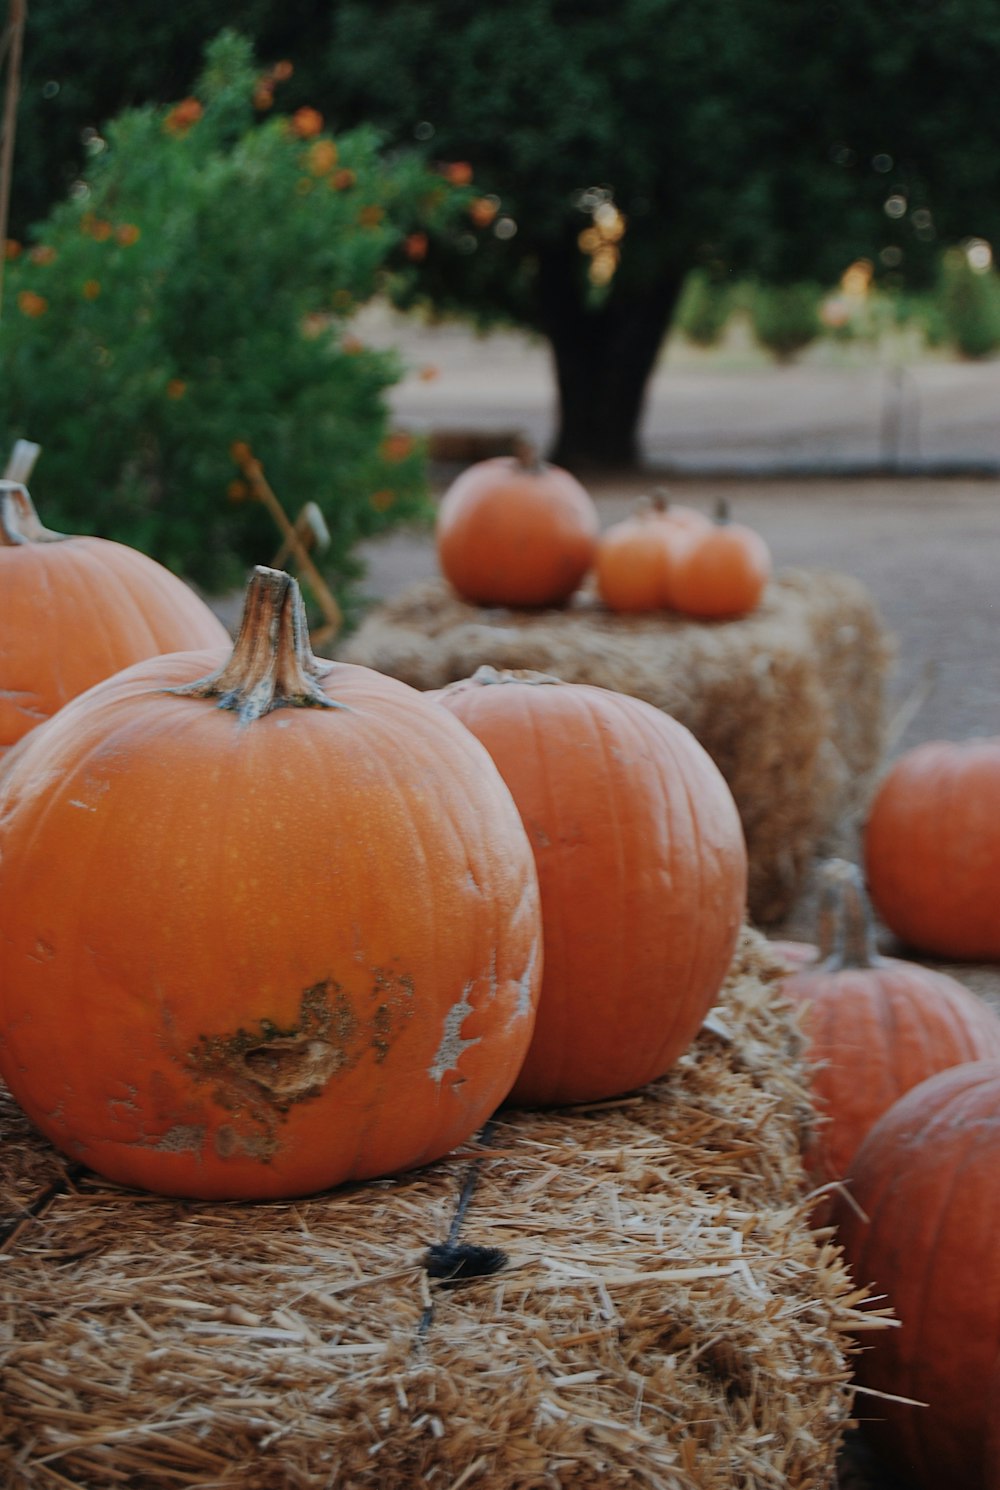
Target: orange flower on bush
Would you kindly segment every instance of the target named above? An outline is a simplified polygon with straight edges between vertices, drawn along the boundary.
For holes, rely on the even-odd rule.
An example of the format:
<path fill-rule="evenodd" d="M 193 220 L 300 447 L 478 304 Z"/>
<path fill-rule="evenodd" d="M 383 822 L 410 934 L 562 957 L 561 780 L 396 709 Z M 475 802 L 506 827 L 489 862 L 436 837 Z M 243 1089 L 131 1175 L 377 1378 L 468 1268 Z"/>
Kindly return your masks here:
<path fill-rule="evenodd" d="M 337 161 L 338 155 L 337 146 L 333 141 L 318 139 L 311 144 L 307 153 L 307 163 L 309 171 L 316 176 L 323 176 L 332 170 Z"/>
<path fill-rule="evenodd" d="M 382 459 L 392 463 L 400 461 L 410 455 L 414 448 L 414 439 L 408 432 L 398 431 L 387 436 L 381 443 L 380 452 Z"/>
<path fill-rule="evenodd" d="M 115 236 L 118 242 L 124 246 L 130 246 L 136 243 L 141 235 L 141 230 L 136 224 L 126 223 L 118 226 L 115 231 Z"/>
<path fill-rule="evenodd" d="M 408 235 L 403 242 L 403 250 L 406 257 L 415 262 L 419 262 L 425 259 L 428 251 L 428 239 L 426 233 L 420 232 L 415 232 Z"/>
<path fill-rule="evenodd" d="M 172 108 L 165 117 L 163 127 L 166 132 L 178 135 L 184 135 L 203 115 L 203 105 L 195 98 L 189 97 L 184 99 Z"/>
<path fill-rule="evenodd" d="M 375 204 L 371 204 L 361 209 L 358 216 L 359 224 L 365 227 L 377 227 L 385 215 L 382 206 Z"/>
<path fill-rule="evenodd" d="M 230 446 L 229 452 L 232 458 L 237 465 L 244 466 L 252 459 L 252 450 L 250 445 L 245 441 L 234 441 Z"/>
<path fill-rule="evenodd" d="M 360 353 L 364 350 L 364 345 L 361 340 L 354 336 L 348 335 L 343 338 L 341 342 L 341 348 L 344 353 L 348 355 L 356 355 Z"/>
<path fill-rule="evenodd" d="M 24 315 L 35 318 L 44 314 L 48 308 L 48 301 L 42 296 L 30 290 L 21 290 L 17 297 L 18 307 Z"/>
<path fill-rule="evenodd" d="M 241 480 L 237 479 L 232 481 L 227 485 L 226 492 L 227 496 L 230 501 L 235 503 L 243 501 L 249 496 L 249 489 L 246 483 Z"/>
<path fill-rule="evenodd" d="M 322 131 L 324 122 L 323 117 L 316 109 L 309 107 L 300 107 L 291 117 L 289 121 L 289 128 L 294 135 L 304 139 L 314 138 Z"/>
<path fill-rule="evenodd" d="M 107 241 L 113 235 L 113 228 L 111 223 L 98 217 L 92 212 L 88 211 L 83 214 L 80 221 L 80 231 L 99 242 Z"/>
<path fill-rule="evenodd" d="M 293 75 L 294 70 L 293 63 L 289 60 L 285 59 L 276 63 L 272 69 L 271 76 L 277 81 L 285 81 Z"/>
<path fill-rule="evenodd" d="M 263 81 L 255 87 L 252 97 L 253 107 L 262 113 L 273 107 L 274 100 L 273 89 L 269 81 Z"/>
<path fill-rule="evenodd" d="M 180 379 L 175 378 L 168 381 L 165 392 L 168 398 L 175 401 L 180 399 L 186 394 L 186 385 L 184 381 Z"/>
<path fill-rule="evenodd" d="M 382 489 L 372 494 L 370 500 L 370 504 L 375 511 L 382 512 L 388 510 L 396 502 L 396 493 L 388 489 Z"/>
<path fill-rule="evenodd" d="M 479 227 L 487 227 L 493 222 L 497 214 L 499 205 L 494 198 L 482 197 L 474 200 L 469 207 L 469 215 L 475 225 Z"/>
<path fill-rule="evenodd" d="M 344 168 L 335 172 L 330 179 L 330 184 L 334 189 L 341 190 L 347 189 L 353 186 L 356 181 L 356 173 L 350 169 Z"/>
<path fill-rule="evenodd" d="M 445 177 L 451 184 L 461 186 L 469 184 L 473 178 L 473 168 L 468 162 L 460 161 L 445 164 L 442 169 Z"/>
<path fill-rule="evenodd" d="M 8 260 L 14 260 L 19 256 L 22 250 L 22 246 L 17 240 L 11 239 L 6 239 L 4 245 L 4 257 Z"/>
<path fill-rule="evenodd" d="M 97 299 L 101 292 L 101 286 L 98 280 L 90 279 L 83 284 L 81 291 L 83 298 L 91 301 Z"/>
<path fill-rule="evenodd" d="M 33 263 L 40 265 L 48 265 L 55 261 L 57 256 L 55 248 L 49 245 L 37 245 L 31 249 L 29 257 Z"/>

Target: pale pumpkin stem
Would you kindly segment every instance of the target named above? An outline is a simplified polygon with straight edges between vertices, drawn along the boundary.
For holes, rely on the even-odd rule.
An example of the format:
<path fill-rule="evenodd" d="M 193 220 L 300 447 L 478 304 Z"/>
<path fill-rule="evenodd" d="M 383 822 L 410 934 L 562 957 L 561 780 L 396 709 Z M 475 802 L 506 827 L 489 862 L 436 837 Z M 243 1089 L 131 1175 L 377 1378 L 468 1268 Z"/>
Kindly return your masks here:
<path fill-rule="evenodd" d="M 520 437 L 514 444 L 514 457 L 522 468 L 525 473 L 538 474 L 545 470 L 545 463 L 541 458 L 536 446 L 530 441 Z"/>
<path fill-rule="evenodd" d="M 66 535 L 45 528 L 39 518 L 27 488 L 21 483 L 2 478 L 0 482 L 0 546 L 14 546 L 63 540 Z"/>
<path fill-rule="evenodd" d="M 519 669 L 507 669 L 501 670 L 490 664 L 480 664 L 468 681 L 475 684 L 488 686 L 518 683 L 537 685 L 559 684 L 563 681 L 554 676 L 531 670 Z"/>
<path fill-rule="evenodd" d="M 717 498 L 714 514 L 714 521 L 720 525 L 727 525 L 732 521 L 730 505 L 728 499 L 724 496 Z"/>
<path fill-rule="evenodd" d="M 830 859 L 821 866 L 822 889 L 819 912 L 819 965 L 825 971 L 874 968 L 883 962 L 877 950 L 874 920 L 860 870 L 857 866 L 843 859 Z"/>
<path fill-rule="evenodd" d="M 257 565 L 248 583 L 240 627 L 230 658 L 219 670 L 199 680 L 168 690 L 176 695 L 217 699 L 219 707 L 237 712 L 241 723 L 251 723 L 279 707 L 345 708 L 325 695 L 319 682 L 336 664 L 319 661 L 311 651 L 304 605 L 298 584 L 288 573 Z"/>

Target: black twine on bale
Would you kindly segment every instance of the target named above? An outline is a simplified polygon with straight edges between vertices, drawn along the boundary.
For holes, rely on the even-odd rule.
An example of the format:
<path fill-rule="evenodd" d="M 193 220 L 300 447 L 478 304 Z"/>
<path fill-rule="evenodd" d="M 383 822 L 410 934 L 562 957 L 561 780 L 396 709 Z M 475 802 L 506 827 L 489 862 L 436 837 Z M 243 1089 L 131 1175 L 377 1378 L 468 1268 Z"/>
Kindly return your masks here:
<path fill-rule="evenodd" d="M 471 1163 L 463 1184 L 445 1242 L 432 1244 L 425 1255 L 424 1264 L 429 1277 L 441 1281 L 445 1287 L 470 1278 L 490 1275 L 500 1270 L 507 1262 L 507 1256 L 501 1249 L 458 1242 L 458 1236 L 478 1183 L 481 1161 L 478 1157 Z M 434 1306 L 433 1301 L 423 1310 L 418 1331 L 419 1340 L 425 1338 L 433 1320 Z M 494 1119 L 490 1119 L 476 1136 L 479 1146 L 489 1143 L 496 1125 Z"/>

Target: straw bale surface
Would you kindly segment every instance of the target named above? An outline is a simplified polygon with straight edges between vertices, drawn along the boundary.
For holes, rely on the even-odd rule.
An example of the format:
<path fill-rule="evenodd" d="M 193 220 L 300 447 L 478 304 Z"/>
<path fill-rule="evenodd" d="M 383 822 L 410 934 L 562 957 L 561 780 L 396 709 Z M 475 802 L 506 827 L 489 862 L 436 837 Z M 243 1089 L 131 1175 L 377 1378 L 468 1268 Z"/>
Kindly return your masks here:
<path fill-rule="evenodd" d="M 811 1118 L 794 1015 L 772 986 L 777 969 L 759 934 L 745 931 L 718 1008 L 670 1077 L 622 1101 L 566 1112 L 502 1112 L 460 1152 L 418 1173 L 281 1204 L 182 1203 L 115 1188 L 61 1161 L 8 1104 L 4 1110 L 0 1200 L 8 1220 L 0 1270 L 3 1379 L 0 1482 L 9 1487 L 238 1487 L 242 1490 L 377 1487 L 381 1490 L 663 1487 L 667 1490 L 816 1490 L 834 1483 L 836 1454 L 852 1404 L 846 1331 L 865 1317 L 834 1246 L 806 1226 L 797 1146 Z M 426 1266 L 428 1247 L 447 1242 L 502 1249 L 507 1263 L 490 1276 L 432 1281 Z"/>
<path fill-rule="evenodd" d="M 466 605 L 439 579 L 417 583 L 372 612 L 339 651 L 340 659 L 367 665 L 426 690 L 472 675 L 478 665 L 542 671 L 572 682 L 585 682 L 639 696 L 685 723 L 713 757 L 730 785 L 742 818 L 750 857 L 749 910 L 756 924 L 775 924 L 789 911 L 809 865 L 841 821 L 861 813 L 883 750 L 885 684 L 892 649 L 869 591 L 849 575 L 791 569 L 776 576 L 754 614 L 736 621 L 702 623 L 664 614 L 633 616 L 611 614 L 585 591 L 566 609 L 531 612 Z"/>

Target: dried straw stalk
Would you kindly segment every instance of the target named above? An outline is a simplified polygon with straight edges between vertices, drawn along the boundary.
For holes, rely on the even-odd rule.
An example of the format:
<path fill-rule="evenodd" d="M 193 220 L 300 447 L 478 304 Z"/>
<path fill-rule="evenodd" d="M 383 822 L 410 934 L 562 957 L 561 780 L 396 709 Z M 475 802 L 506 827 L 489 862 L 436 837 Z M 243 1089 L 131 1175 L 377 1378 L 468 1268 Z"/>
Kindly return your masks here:
<path fill-rule="evenodd" d="M 641 1094 L 586 1110 L 501 1114 L 464 1150 L 421 1172 L 289 1203 L 247 1205 L 175 1202 L 114 1188 L 63 1163 L 8 1104 L 4 1112 L 0 1196 L 7 1224 L 0 1269 L 3 1398 L 0 1480 L 21 1490 L 59 1486 L 268 1490 L 441 1487 L 699 1490 L 819 1490 L 834 1483 L 837 1452 L 852 1407 L 847 1330 L 868 1319 L 828 1237 L 807 1230 L 798 1140 L 811 1119 L 793 1013 L 772 987 L 776 969 L 760 936 L 745 933 L 719 1007 L 676 1071 Z M 494 1274 L 460 1281 L 428 1277 L 428 1248 L 446 1243 L 502 1249 L 507 1264 Z"/>

